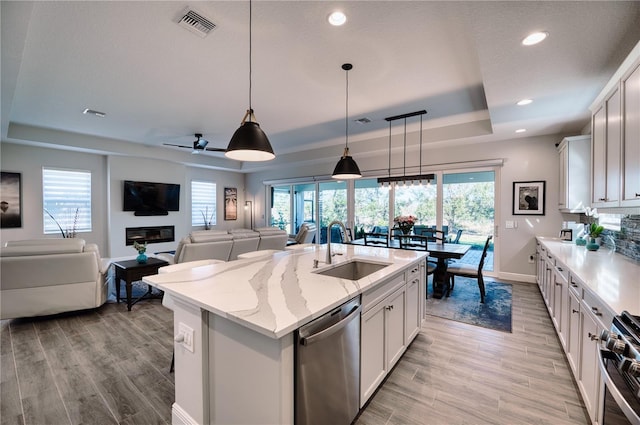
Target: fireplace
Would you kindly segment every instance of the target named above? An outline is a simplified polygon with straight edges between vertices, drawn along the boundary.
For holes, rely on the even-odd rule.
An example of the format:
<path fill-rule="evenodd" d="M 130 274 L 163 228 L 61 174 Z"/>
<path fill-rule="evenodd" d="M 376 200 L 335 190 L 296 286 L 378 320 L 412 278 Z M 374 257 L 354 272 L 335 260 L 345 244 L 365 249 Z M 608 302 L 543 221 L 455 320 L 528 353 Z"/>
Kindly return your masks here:
<path fill-rule="evenodd" d="M 175 226 L 151 226 L 147 227 L 126 228 L 125 230 L 126 246 L 132 245 L 136 242 L 141 243 L 153 243 L 170 242 L 175 241 Z"/>

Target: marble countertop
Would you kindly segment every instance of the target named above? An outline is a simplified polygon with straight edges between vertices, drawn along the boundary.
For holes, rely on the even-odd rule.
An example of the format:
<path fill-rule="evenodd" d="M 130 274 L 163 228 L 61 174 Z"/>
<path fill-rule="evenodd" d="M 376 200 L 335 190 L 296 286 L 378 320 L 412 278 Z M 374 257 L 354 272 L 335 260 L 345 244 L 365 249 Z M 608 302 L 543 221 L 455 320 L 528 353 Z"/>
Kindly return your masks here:
<path fill-rule="evenodd" d="M 556 259 L 566 266 L 586 287 L 608 305 L 612 311 L 618 314 L 625 310 L 635 315 L 640 315 L 640 263 L 604 247 L 595 252 L 589 251 L 583 246 L 578 246 L 573 243 L 560 241 L 559 239 L 546 237 L 537 237 Z"/>
<path fill-rule="evenodd" d="M 332 265 L 325 264 L 326 245 L 312 245 L 299 250 L 282 251 L 265 258 L 239 260 L 170 273 L 147 276 L 143 281 L 177 298 L 240 324 L 272 338 L 280 338 L 337 306 L 383 282 L 388 278 L 421 261 L 428 253 L 415 251 L 337 244 L 332 244 L 332 252 L 339 255 L 334 256 Z M 390 265 L 359 280 L 355 281 L 320 275 L 313 272 L 338 265 L 355 258 L 359 258 Z M 313 268 L 314 259 L 320 261 L 318 268 Z"/>

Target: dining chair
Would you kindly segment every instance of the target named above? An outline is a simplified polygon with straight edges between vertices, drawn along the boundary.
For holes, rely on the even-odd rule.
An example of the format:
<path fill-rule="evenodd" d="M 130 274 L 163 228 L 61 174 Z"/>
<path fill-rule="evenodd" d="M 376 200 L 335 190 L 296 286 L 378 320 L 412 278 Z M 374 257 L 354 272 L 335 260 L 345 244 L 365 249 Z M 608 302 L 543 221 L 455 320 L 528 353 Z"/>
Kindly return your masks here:
<path fill-rule="evenodd" d="M 449 295 L 453 292 L 455 283 L 455 276 L 473 278 L 477 279 L 482 304 L 485 300 L 485 288 L 482 271 L 489 246 L 493 236 L 488 236 L 479 262 L 477 266 L 462 264 L 461 263 L 449 265 L 446 272 L 445 279 L 449 287 Z"/>
<path fill-rule="evenodd" d="M 400 248 L 404 249 L 420 251 L 428 251 L 428 237 L 423 235 L 402 235 L 397 237 L 399 240 Z M 428 258 L 426 262 L 426 275 L 427 277 L 435 272 L 437 265 L 437 260 L 431 260 Z M 426 279 L 425 283 L 428 287 L 428 279 Z"/>
<path fill-rule="evenodd" d="M 364 233 L 364 241 L 365 245 L 370 246 L 384 246 L 389 247 L 389 235 L 386 233 Z"/>
<path fill-rule="evenodd" d="M 456 236 L 451 240 L 449 242 L 454 244 L 458 244 L 462 233 L 463 231 L 463 229 L 458 229 L 456 233 Z"/>

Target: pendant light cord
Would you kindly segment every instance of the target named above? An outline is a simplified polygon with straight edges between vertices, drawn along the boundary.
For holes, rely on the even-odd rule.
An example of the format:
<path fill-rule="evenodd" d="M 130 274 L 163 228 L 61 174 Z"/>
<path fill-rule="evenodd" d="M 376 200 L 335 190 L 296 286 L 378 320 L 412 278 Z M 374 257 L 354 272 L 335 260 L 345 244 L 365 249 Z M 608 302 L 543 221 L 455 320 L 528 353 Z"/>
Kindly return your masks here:
<path fill-rule="evenodd" d="M 249 119 L 251 122 L 252 106 L 252 101 L 251 103 L 252 97 L 252 1 L 250 0 L 249 5 L 250 12 L 249 21 L 250 26 L 249 29 L 249 106 L 250 114 Z"/>
<path fill-rule="evenodd" d="M 345 71 L 346 75 L 346 103 L 345 108 L 346 112 L 345 117 L 345 148 L 349 149 L 348 148 L 348 115 L 349 93 L 349 89 L 348 70 Z"/>

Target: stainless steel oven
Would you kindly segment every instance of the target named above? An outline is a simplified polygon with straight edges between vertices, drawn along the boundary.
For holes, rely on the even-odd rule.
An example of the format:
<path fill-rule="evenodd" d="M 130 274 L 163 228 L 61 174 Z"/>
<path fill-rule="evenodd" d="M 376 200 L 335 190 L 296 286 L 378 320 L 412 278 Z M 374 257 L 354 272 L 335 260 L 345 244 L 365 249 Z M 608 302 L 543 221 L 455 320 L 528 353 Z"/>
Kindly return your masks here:
<path fill-rule="evenodd" d="M 603 347 L 599 351 L 599 365 L 604 387 L 604 395 L 601 412 L 601 425 L 618 425 L 629 424 L 640 425 L 640 321 L 638 317 L 630 315 L 627 311 L 614 318 L 610 331 L 604 331 L 601 336 Z"/>

